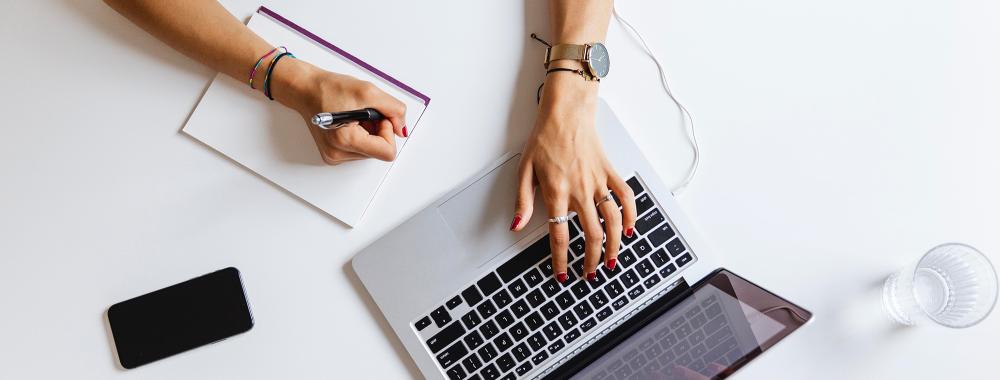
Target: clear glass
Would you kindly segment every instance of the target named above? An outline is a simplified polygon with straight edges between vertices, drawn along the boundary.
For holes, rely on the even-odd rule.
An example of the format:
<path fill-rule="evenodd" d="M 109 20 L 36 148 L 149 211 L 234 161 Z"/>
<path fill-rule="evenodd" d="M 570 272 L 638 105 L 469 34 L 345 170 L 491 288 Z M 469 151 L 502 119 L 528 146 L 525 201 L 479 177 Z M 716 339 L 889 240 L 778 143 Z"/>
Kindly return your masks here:
<path fill-rule="evenodd" d="M 917 262 L 888 277 L 883 285 L 882 294 L 883 307 L 893 321 L 906 325 L 915 325 L 926 319 L 950 328 L 964 328 L 977 324 L 989 315 L 997 301 L 998 289 L 997 275 L 994 267 L 985 255 L 971 246 L 958 243 L 946 243 L 933 248 L 929 251 Z"/>

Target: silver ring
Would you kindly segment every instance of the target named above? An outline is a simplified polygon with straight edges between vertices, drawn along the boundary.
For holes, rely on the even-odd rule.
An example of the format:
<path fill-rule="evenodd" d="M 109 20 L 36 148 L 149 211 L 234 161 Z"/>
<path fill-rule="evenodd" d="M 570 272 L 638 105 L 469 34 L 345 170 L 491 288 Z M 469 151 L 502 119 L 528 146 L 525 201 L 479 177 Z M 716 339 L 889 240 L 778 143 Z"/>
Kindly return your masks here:
<path fill-rule="evenodd" d="M 566 215 L 562 216 L 557 216 L 549 219 L 548 222 L 558 224 L 563 224 L 569 221 L 571 217 L 569 216 L 571 215 Z"/>
<path fill-rule="evenodd" d="M 597 206 L 601 206 L 599 205 L 604 202 L 613 200 L 613 197 L 610 191 L 607 194 L 595 202 L 596 207 Z"/>

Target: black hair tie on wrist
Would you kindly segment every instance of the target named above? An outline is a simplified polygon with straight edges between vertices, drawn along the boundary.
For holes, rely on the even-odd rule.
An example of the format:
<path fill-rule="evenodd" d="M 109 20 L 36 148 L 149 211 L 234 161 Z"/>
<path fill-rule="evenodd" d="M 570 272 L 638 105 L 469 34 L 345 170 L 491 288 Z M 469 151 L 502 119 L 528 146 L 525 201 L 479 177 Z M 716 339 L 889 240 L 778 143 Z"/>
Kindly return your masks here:
<path fill-rule="evenodd" d="M 551 68 L 546 71 L 546 76 L 551 73 L 563 71 L 568 72 L 572 72 L 585 77 L 585 73 L 580 69 L 561 68 L 557 67 L 558 68 Z M 536 91 L 536 104 L 540 102 L 540 98 L 542 89 L 544 85 L 544 80 L 540 85 Z M 533 35 L 534 39 L 534 33 Z"/>
<path fill-rule="evenodd" d="M 264 93 L 267 98 L 273 101 L 274 99 L 272 95 L 271 89 L 271 85 L 272 73 L 274 69 L 277 64 L 283 57 L 288 56 L 295 57 L 292 53 L 286 52 L 275 57 L 268 68 L 265 76 L 264 85 Z"/>

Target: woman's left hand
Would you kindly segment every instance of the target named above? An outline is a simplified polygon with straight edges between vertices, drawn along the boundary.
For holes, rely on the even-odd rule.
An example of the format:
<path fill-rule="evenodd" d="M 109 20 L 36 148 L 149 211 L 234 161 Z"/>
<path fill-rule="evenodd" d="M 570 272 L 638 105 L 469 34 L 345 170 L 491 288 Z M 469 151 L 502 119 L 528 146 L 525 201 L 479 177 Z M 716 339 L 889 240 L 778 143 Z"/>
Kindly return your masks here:
<path fill-rule="evenodd" d="M 583 272 L 588 280 L 595 279 L 597 266 L 601 260 L 602 242 L 604 236 L 605 265 L 612 270 L 616 264 L 622 232 L 632 237 L 636 216 L 633 191 L 615 171 L 605 154 L 594 123 L 597 101 L 597 83 L 587 81 L 573 73 L 557 72 L 548 76 L 535 125 L 521 157 L 518 194 L 511 230 L 517 231 L 524 227 L 533 214 L 534 188 L 538 184 L 547 209 L 545 219 L 567 215 L 571 210 L 577 213 L 586 241 Z M 552 255 L 553 274 L 560 283 L 568 278 L 567 257 L 570 236 L 567 223 L 549 223 L 550 243 Z M 621 212 L 613 200 L 596 203 L 609 194 L 610 188 L 622 203 Z"/>

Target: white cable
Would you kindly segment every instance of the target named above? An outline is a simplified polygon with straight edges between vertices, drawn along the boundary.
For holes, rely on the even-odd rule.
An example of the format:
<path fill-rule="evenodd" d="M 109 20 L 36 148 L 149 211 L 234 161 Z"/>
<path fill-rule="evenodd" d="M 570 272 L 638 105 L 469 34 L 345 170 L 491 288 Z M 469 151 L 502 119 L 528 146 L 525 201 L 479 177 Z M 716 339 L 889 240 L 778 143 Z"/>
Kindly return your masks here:
<path fill-rule="evenodd" d="M 693 159 L 688 173 L 684 180 L 671 192 L 675 195 L 679 194 L 691 182 L 695 175 L 699 166 L 700 160 L 700 150 L 695 131 L 695 127 L 693 118 L 687 109 L 674 95 L 669 85 L 664 69 L 662 65 L 639 32 L 627 21 L 622 16 L 613 5 L 613 15 L 617 21 L 625 27 L 630 33 L 641 45 L 648 56 L 652 59 L 656 66 L 659 74 L 661 85 L 668 96 L 681 112 L 683 117 L 688 121 L 688 126 L 685 131 L 693 150 Z"/>

